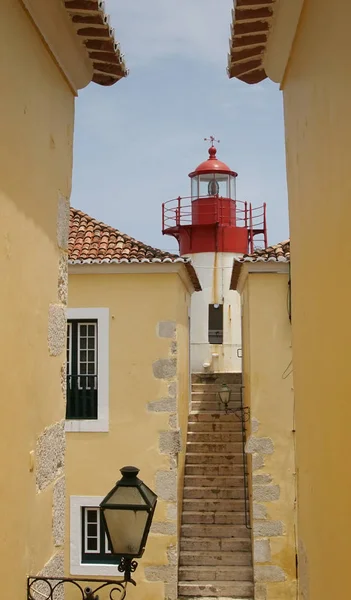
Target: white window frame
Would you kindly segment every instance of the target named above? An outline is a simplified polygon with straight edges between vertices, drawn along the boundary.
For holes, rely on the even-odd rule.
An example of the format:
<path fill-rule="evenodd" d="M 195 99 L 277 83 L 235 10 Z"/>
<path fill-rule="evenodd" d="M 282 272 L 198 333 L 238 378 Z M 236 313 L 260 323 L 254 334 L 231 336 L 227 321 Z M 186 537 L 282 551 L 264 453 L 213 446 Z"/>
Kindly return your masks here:
<path fill-rule="evenodd" d="M 118 569 L 116 564 L 102 564 L 82 563 L 82 508 L 98 507 L 104 498 L 104 496 L 70 496 L 70 575 L 77 575 L 112 576 L 119 577 Z"/>
<path fill-rule="evenodd" d="M 84 518 L 85 527 L 84 536 L 86 546 L 85 551 L 86 554 L 100 554 L 100 517 L 99 510 L 98 506 L 94 507 L 89 506 L 85 506 L 83 509 L 85 513 Z M 87 514 L 87 510 L 85 509 L 93 509 L 91 508 L 96 508 L 97 518 L 97 523 L 96 521 L 97 529 L 97 549 L 95 550 L 89 550 L 88 547 L 88 540 L 90 536 L 88 536 L 88 526 L 89 524 Z"/>
<path fill-rule="evenodd" d="M 109 431 L 109 308 L 67 308 L 67 320 L 97 320 L 97 378 L 98 400 L 98 418 L 94 420 L 87 419 L 77 420 L 66 420 L 64 429 L 68 432 L 105 432 Z"/>

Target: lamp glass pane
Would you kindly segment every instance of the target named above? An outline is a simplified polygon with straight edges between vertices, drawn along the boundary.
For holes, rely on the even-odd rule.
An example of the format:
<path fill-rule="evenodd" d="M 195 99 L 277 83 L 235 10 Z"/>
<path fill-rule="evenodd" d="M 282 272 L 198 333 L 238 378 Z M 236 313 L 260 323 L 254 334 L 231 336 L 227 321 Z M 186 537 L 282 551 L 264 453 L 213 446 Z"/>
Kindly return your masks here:
<path fill-rule="evenodd" d="M 115 504 L 122 505 L 137 505 L 146 506 L 146 503 L 141 494 L 138 488 L 134 486 L 119 486 L 112 495 L 107 502 L 107 505 L 111 505 Z"/>
<path fill-rule="evenodd" d="M 157 499 L 157 498 L 156 494 L 145 485 L 143 483 L 142 488 L 142 490 L 146 497 L 147 501 L 151 507 L 153 507 Z"/>
<path fill-rule="evenodd" d="M 149 515 L 148 511 L 140 510 L 136 511 L 130 510 L 116 510 L 108 508 L 104 510 L 104 515 L 112 544 L 113 553 L 122 555 L 125 554 L 137 555 L 138 554 Z"/>

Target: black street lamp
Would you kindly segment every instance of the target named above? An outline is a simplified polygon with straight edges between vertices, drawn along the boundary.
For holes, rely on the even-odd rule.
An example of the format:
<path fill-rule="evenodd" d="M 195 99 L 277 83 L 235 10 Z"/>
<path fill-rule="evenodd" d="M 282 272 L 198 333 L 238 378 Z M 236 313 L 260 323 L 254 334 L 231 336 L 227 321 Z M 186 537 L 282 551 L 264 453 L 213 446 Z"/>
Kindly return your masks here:
<path fill-rule="evenodd" d="M 125 581 L 135 583 L 129 576 L 135 569 L 137 564 L 133 559 L 141 557 L 144 552 L 156 505 L 157 495 L 138 478 L 139 468 L 128 466 L 121 469 L 122 478 L 118 481 L 113 489 L 109 492 L 100 505 L 104 525 L 113 554 L 120 557 L 121 561 L 118 568 L 125 573 Z"/>
<path fill-rule="evenodd" d="M 122 477 L 100 504 L 102 518 L 113 555 L 120 559 L 118 566 L 118 571 L 125 574 L 123 580 L 107 580 L 88 578 L 50 578 L 39 576 L 28 577 L 27 584 L 27 600 L 55 600 L 61 597 L 66 584 L 70 584 L 78 593 L 79 600 L 99 600 L 98 591 L 106 590 L 109 598 L 115 597 L 114 592 L 120 592 L 120 600 L 125 599 L 128 583 L 136 584 L 130 574 L 136 570 L 137 563 L 134 559 L 143 556 L 157 501 L 157 495 L 138 478 L 139 468 L 128 466 L 121 469 Z"/>
<path fill-rule="evenodd" d="M 231 398 L 231 390 L 227 384 L 223 383 L 221 387 L 221 389 L 218 393 L 218 396 L 222 404 L 224 405 L 225 411 L 227 413 L 229 409 L 229 405 Z"/>

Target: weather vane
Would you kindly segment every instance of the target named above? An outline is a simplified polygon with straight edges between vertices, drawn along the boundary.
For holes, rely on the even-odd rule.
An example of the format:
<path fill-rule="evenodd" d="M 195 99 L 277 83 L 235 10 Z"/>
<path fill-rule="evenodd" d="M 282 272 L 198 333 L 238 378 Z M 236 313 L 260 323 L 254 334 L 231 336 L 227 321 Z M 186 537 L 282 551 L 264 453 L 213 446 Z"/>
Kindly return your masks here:
<path fill-rule="evenodd" d="M 204 141 L 208 141 L 211 142 L 211 147 L 215 146 L 214 145 L 214 142 L 219 143 L 220 143 L 220 140 L 216 140 L 214 136 L 210 136 L 209 138 L 204 138 Z"/>

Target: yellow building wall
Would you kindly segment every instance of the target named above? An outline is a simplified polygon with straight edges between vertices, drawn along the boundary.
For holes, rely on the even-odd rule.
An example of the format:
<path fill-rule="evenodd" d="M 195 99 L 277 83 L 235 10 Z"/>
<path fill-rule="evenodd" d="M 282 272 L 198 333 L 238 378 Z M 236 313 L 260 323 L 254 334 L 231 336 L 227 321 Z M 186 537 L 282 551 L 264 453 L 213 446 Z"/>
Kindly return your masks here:
<path fill-rule="evenodd" d="M 138 587 L 128 590 L 129 599 L 158 600 L 177 597 L 177 516 L 181 511 L 182 488 L 189 399 L 189 345 L 188 318 L 189 296 L 178 274 L 113 274 L 69 275 L 69 308 L 106 307 L 110 309 L 110 376 L 110 424 L 108 433 L 67 433 L 66 470 L 67 490 L 66 570 L 69 574 L 69 498 L 73 495 L 96 496 L 105 495 L 120 477 L 119 468 L 131 464 L 140 468 L 140 478 L 158 494 L 159 498 L 152 528 L 144 555 L 135 574 Z M 177 371 L 169 377 L 159 377 L 156 372 L 160 361 L 177 360 Z M 171 337 L 160 337 L 164 323 L 175 323 L 175 335 Z M 167 399 L 170 407 L 163 410 L 157 405 Z M 177 407 L 172 399 L 176 384 Z M 178 442 L 180 428 L 180 453 Z"/>
<path fill-rule="evenodd" d="M 298 486 L 298 520 L 300 597 L 304 600 L 322 600 L 332 597 L 349 597 L 349 565 L 351 526 L 351 488 L 348 465 L 351 448 L 349 425 L 351 415 L 349 366 L 351 327 L 349 315 L 351 300 L 349 225 L 351 218 L 351 144 L 350 102 L 351 98 L 351 55 L 349 51 L 351 4 L 348 0 L 329 2 L 309 0 L 305 3 L 283 84 L 286 136 L 288 188 L 291 235 L 294 378 L 296 409 Z"/>
<path fill-rule="evenodd" d="M 250 420 L 246 450 L 250 455 L 250 492 L 255 588 L 255 600 L 296 600 L 295 485 L 294 415 L 292 380 L 291 328 L 287 308 L 288 274 L 248 273 L 242 296 L 243 318 L 243 366 L 244 404 L 250 407 Z"/>
<path fill-rule="evenodd" d="M 64 400 L 60 384 L 60 376 L 65 340 L 64 305 L 66 294 L 64 234 L 71 182 L 74 97 L 19 0 L 4 0 L 0 22 L 0 76 L 1 80 L 0 145 L 0 211 L 1 333 L 0 361 L 1 365 L 1 407 L 2 429 L 0 440 L 0 492 L 1 506 L 0 529 L 0 574 L 3 596 L 22 599 L 26 593 L 26 575 L 39 573 L 48 562 L 47 568 L 58 572 L 64 561 L 60 549 L 63 542 L 63 513 L 53 499 L 54 487 L 56 500 L 62 499 L 63 483 L 64 436 L 63 432 Z"/>

